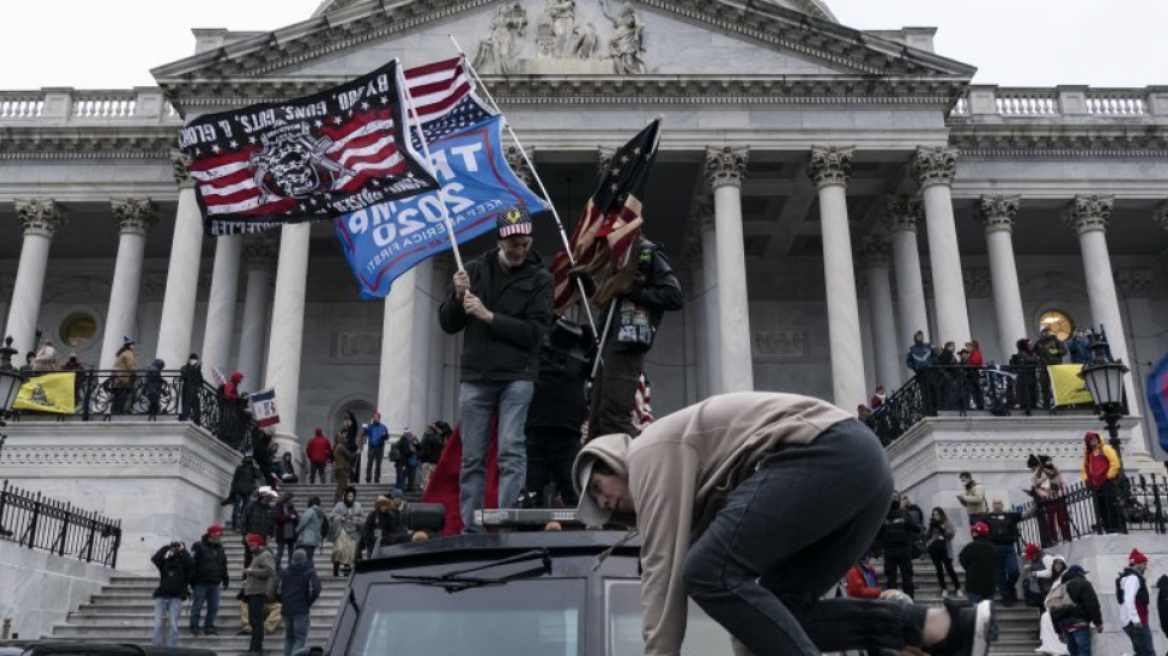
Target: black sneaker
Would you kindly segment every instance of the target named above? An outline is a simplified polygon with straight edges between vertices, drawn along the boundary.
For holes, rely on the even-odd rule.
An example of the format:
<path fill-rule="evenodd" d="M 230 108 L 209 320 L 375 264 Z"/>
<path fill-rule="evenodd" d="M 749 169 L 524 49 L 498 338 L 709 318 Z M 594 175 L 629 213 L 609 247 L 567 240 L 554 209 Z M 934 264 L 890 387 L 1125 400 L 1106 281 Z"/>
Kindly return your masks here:
<path fill-rule="evenodd" d="M 931 648 L 928 652 L 934 656 L 987 656 L 990 647 L 993 622 L 993 614 L 992 603 L 987 600 L 974 605 L 955 600 L 948 600 L 944 602 L 951 619 L 951 626 L 948 634 L 944 640 Z"/>
<path fill-rule="evenodd" d="M 217 636 L 217 629 L 212 627 L 204 630 L 204 635 L 209 636 Z"/>

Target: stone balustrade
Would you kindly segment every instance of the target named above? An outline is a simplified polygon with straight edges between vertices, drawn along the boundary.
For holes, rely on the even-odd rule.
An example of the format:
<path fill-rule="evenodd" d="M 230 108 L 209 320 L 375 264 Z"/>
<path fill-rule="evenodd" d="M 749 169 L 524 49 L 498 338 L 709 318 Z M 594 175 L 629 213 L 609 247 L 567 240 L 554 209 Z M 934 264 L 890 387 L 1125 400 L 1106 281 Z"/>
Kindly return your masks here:
<path fill-rule="evenodd" d="M 22 127 L 31 125 L 68 123 L 167 124 L 179 125 L 183 121 L 174 108 L 165 98 L 160 89 L 151 86 L 124 90 L 77 90 L 69 88 L 47 88 L 29 91 L 0 91 L 0 125 Z"/>
<path fill-rule="evenodd" d="M 952 110 L 951 117 L 962 122 L 976 122 L 989 118 L 1046 118 L 1055 119 L 1078 118 L 1117 118 L 1122 119 L 1156 117 L 1168 117 L 1168 87 L 1128 88 L 1092 88 L 1084 86 L 1063 86 L 1051 88 L 1019 88 L 988 85 L 971 85 Z"/>

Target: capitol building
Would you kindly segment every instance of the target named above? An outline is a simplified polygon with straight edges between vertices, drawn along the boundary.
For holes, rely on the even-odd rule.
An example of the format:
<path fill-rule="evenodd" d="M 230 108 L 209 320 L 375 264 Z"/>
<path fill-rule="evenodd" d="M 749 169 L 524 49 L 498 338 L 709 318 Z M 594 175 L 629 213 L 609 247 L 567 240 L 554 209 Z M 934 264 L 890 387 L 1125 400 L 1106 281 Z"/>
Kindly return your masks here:
<path fill-rule="evenodd" d="M 935 50 L 932 27 L 862 31 L 840 24 L 822 0 L 630 0 L 444 0 L 371 2 L 332 0 L 303 20 L 268 33 L 196 28 L 194 54 L 152 70 L 157 86 L 107 90 L 56 88 L 0 92 L 0 322 L 23 358 L 38 332 L 91 368 L 109 369 L 124 337 L 136 339 L 141 367 L 157 356 L 174 370 L 196 351 L 210 370 L 242 371 L 246 390 L 275 387 L 280 410 L 277 438 L 288 449 L 321 427 L 330 435 L 350 409 L 364 421 L 378 409 L 392 432 L 457 418 L 460 338 L 442 333 L 435 317 L 455 265 L 449 256 L 427 261 L 397 281 L 385 302 L 362 301 L 331 224 L 301 224 L 263 235 L 205 236 L 190 173 L 175 152 L 179 127 L 197 115 L 315 93 L 399 58 L 407 68 L 456 56 L 456 39 L 515 129 L 570 231 L 592 191 L 604 158 L 659 114 L 664 118 L 660 151 L 645 201 L 645 235 L 663 246 L 685 290 L 685 310 L 668 314 L 647 366 L 658 416 L 717 393 L 752 389 L 810 394 L 854 411 L 880 383 L 892 392 L 911 379 L 904 355 L 917 329 L 933 343 L 978 341 L 987 360 L 1005 364 L 1020 337 L 1035 339 L 1041 324 L 1068 335 L 1077 327 L 1105 326 L 1113 355 L 1128 364 L 1129 416 L 1121 423 L 1128 467 L 1152 472 L 1162 457 L 1150 425 L 1141 383 L 1168 343 L 1168 88 L 1012 88 L 972 83 L 978 62 L 958 62 Z M 0 475 L 73 497 L 84 478 L 106 513 L 134 512 L 163 485 L 142 472 L 216 497 L 235 463 L 230 449 L 198 449 L 199 431 L 172 419 L 155 430 L 132 420 L 13 423 Z M 990 489 L 1019 504 L 1026 454 L 1049 451 L 1075 473 L 1083 429 L 1102 427 L 1088 412 L 999 417 L 974 410 L 924 418 L 888 449 L 901 486 L 916 491 L 920 506 L 953 505 L 957 470 L 981 471 Z M 563 245 L 553 220 L 537 216 L 535 248 L 549 260 Z M 137 528 L 145 536 L 206 523 L 166 506 L 173 519 Z M 109 471 L 133 472 L 135 491 L 118 498 L 102 481 Z M 494 246 L 489 236 L 461 247 L 467 258 Z"/>

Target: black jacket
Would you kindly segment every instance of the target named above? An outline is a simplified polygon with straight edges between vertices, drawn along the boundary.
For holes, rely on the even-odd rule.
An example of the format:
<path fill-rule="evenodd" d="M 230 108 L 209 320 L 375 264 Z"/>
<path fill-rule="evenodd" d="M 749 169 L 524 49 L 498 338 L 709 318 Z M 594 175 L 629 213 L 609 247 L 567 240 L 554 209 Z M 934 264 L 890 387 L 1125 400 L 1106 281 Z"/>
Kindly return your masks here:
<path fill-rule="evenodd" d="M 539 376 L 528 411 L 525 426 L 526 436 L 531 439 L 549 439 L 580 440 L 582 425 L 586 418 L 586 382 L 591 372 L 591 365 L 596 343 L 588 331 L 561 317 L 541 341 Z"/>
<path fill-rule="evenodd" d="M 419 458 L 421 463 L 438 464 L 444 447 L 442 440 L 437 431 L 428 431 L 423 436 L 419 451 Z"/>
<path fill-rule="evenodd" d="M 362 529 L 362 536 L 364 544 L 375 547 L 382 545 L 389 545 L 398 544 L 409 541 L 410 537 L 409 531 L 405 524 L 402 511 L 391 508 L 384 514 L 375 509 L 367 516 Z M 375 532 L 379 528 L 381 532 L 380 545 L 375 543 Z"/>
<path fill-rule="evenodd" d="M 241 518 L 241 531 L 243 535 L 257 534 L 269 539 L 275 533 L 275 519 L 273 507 L 257 499 L 248 504 L 244 509 Z"/>
<path fill-rule="evenodd" d="M 157 551 L 151 559 L 160 574 L 160 582 L 153 594 L 153 598 L 187 598 L 193 572 L 193 562 L 190 553 L 186 551 L 172 553 L 168 544 Z"/>
<path fill-rule="evenodd" d="M 663 252 L 656 244 L 643 240 L 638 245 L 634 254 L 637 259 L 638 273 L 636 281 L 631 289 L 616 300 L 617 304 L 622 300 L 628 300 L 649 310 L 650 324 L 655 335 L 666 311 L 676 311 L 682 309 L 684 301 L 684 295 L 679 282 Z M 607 339 L 615 341 L 620 327 L 619 322 L 615 316 Z M 648 350 L 641 347 L 621 344 L 617 350 Z"/>
<path fill-rule="evenodd" d="M 1168 575 L 1163 575 L 1157 580 L 1156 587 L 1158 589 L 1157 602 L 1157 612 L 1159 619 L 1162 632 L 1168 635 Z"/>
<path fill-rule="evenodd" d="M 254 465 L 250 466 L 242 464 L 234 471 L 231 487 L 232 492 L 242 496 L 246 499 L 250 498 L 260 486 L 263 479 L 262 474 Z"/>
<path fill-rule="evenodd" d="M 880 540 L 885 558 L 912 558 L 912 543 L 914 539 L 922 530 L 909 513 L 898 507 L 889 511 L 881 531 Z"/>
<path fill-rule="evenodd" d="M 554 282 L 552 276 L 544 267 L 542 257 L 532 249 L 522 267 L 505 274 L 500 264 L 498 248 L 466 263 L 466 269 L 471 281 L 470 289 L 495 316 L 491 324 L 468 317 L 451 284 L 439 311 L 439 322 L 443 330 L 450 335 L 464 330 L 464 344 L 461 359 L 461 381 L 466 382 L 489 382 L 536 381 L 538 372 L 540 339 L 550 326 L 554 300 Z"/>
<path fill-rule="evenodd" d="M 983 516 L 982 520 L 989 526 L 989 538 L 992 543 L 999 545 L 1014 545 L 1019 538 L 1018 525 L 1022 518 L 1021 514 L 1012 512 L 992 513 Z"/>
<path fill-rule="evenodd" d="M 981 595 L 987 598 L 992 598 L 996 588 L 996 574 L 998 567 L 998 557 L 993 545 L 988 538 L 976 537 L 963 548 L 959 555 L 959 561 L 965 572 L 965 588 L 967 592 Z"/>
<path fill-rule="evenodd" d="M 202 388 L 205 383 L 200 364 L 192 365 L 188 363 L 183 365 L 180 369 L 180 378 L 183 385 L 183 394 L 195 394 Z"/>
<path fill-rule="evenodd" d="M 191 554 L 193 561 L 192 585 L 199 584 L 221 584 L 226 588 L 229 584 L 229 573 L 225 551 L 222 545 L 211 543 L 205 534 L 202 539 L 191 548 Z"/>
<path fill-rule="evenodd" d="M 310 563 L 294 563 L 279 573 L 279 597 L 282 605 L 281 615 L 285 617 L 303 616 L 310 614 L 310 609 L 320 596 L 322 588 L 320 580 Z"/>
<path fill-rule="evenodd" d="M 1051 619 L 1056 629 L 1060 630 L 1069 625 L 1086 622 L 1099 627 L 1103 623 L 1101 609 L 1096 592 L 1090 582 L 1080 572 L 1068 570 L 1062 577 L 1063 585 L 1067 585 L 1067 593 L 1075 604 L 1074 608 L 1060 610 L 1052 613 Z"/>

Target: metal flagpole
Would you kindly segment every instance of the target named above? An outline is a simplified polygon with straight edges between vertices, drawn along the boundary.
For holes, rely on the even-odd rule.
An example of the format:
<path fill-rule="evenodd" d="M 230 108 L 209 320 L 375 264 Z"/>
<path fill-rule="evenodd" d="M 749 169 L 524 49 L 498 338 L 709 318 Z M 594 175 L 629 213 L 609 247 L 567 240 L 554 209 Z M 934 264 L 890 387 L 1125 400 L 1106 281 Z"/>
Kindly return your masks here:
<path fill-rule="evenodd" d="M 454 228 L 447 206 L 443 183 L 438 177 L 437 172 L 434 167 L 424 130 L 407 82 L 401 72 L 400 60 L 395 58 L 398 63 L 399 81 L 406 97 L 410 112 L 414 118 L 419 138 L 422 145 L 426 169 L 438 183 L 438 193 L 442 216 L 449 238 L 459 271 L 465 271 Z M 407 121 L 406 135 L 409 139 L 409 126 Z"/>
<path fill-rule="evenodd" d="M 518 149 L 521 156 L 531 172 L 543 196 L 548 202 L 552 214 L 560 234 L 571 266 L 576 267 L 576 261 L 568 238 L 562 222 L 541 177 L 516 134 L 504 115 L 504 126 Z M 499 115 L 503 115 L 501 109 L 491 94 L 453 35 L 448 35 L 453 44 L 478 86 L 484 93 L 493 110 Z M 577 285 L 583 302 L 582 304 L 589 323 L 598 340 L 602 339 L 596 330 L 596 324 L 589 303 L 588 296 L 581 280 L 577 279 Z"/>

